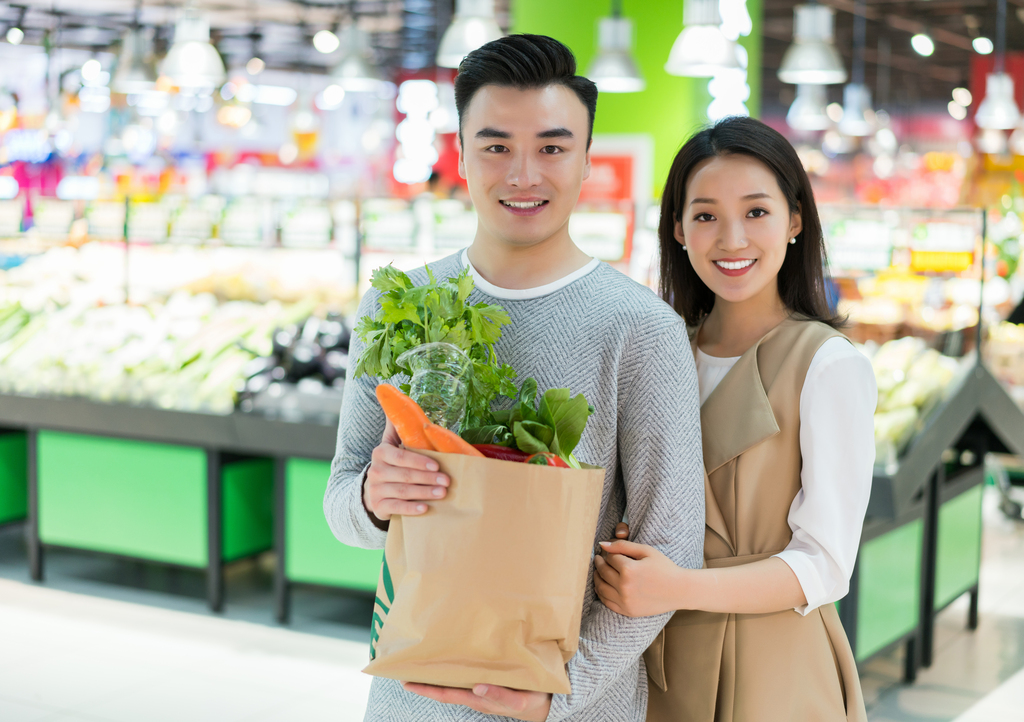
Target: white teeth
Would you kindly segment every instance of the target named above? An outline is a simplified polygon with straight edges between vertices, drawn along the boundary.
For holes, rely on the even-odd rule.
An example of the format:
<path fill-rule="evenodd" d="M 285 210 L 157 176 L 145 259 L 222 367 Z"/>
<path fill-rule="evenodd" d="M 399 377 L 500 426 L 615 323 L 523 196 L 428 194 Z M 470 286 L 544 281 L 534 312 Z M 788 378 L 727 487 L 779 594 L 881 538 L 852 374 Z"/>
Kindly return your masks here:
<path fill-rule="evenodd" d="M 756 261 L 752 260 L 745 260 L 743 261 L 732 262 L 720 261 L 715 261 L 716 265 L 727 270 L 738 270 L 749 267 L 751 265 Z"/>
<path fill-rule="evenodd" d="M 544 203 L 544 201 L 524 202 L 501 201 L 504 205 L 515 208 L 526 209 L 538 207 Z"/>

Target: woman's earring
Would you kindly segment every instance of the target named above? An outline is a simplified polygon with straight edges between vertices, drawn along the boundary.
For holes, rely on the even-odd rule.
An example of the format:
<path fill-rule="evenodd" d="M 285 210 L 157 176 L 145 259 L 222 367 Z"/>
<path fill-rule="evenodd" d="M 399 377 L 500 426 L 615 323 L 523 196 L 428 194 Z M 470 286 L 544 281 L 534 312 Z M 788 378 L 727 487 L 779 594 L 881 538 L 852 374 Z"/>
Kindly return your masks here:
<path fill-rule="evenodd" d="M 797 241 L 796 237 L 794 237 L 789 240 L 789 244 L 791 245 L 795 245 Z"/>
<path fill-rule="evenodd" d="M 686 251 L 687 250 L 685 245 L 683 245 L 681 246 L 683 251 Z"/>

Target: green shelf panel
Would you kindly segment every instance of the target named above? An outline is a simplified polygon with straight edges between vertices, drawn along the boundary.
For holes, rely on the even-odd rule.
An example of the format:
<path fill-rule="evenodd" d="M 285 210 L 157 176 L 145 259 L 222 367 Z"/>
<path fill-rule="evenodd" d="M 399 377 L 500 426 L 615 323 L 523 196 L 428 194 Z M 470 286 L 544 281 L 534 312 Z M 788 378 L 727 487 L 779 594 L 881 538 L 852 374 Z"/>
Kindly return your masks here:
<path fill-rule="evenodd" d="M 223 513 L 222 549 L 224 561 L 228 562 L 271 549 L 273 544 L 273 461 L 269 459 L 248 459 L 222 465 Z"/>
<path fill-rule="evenodd" d="M 920 586 L 923 540 L 923 520 L 916 519 L 863 544 L 860 550 L 857 619 L 857 633 L 856 656 L 858 661 L 863 660 L 912 631 L 918 625 L 920 616 Z"/>
<path fill-rule="evenodd" d="M 38 471 L 40 538 L 44 543 L 73 547 L 196 567 L 207 565 L 207 502 L 206 487 L 207 461 L 205 451 L 197 448 L 41 430 L 38 436 Z"/>
<path fill-rule="evenodd" d="M 286 518 L 285 565 L 287 577 L 292 581 L 329 585 L 374 592 L 377 586 L 383 552 L 379 550 L 367 550 L 350 547 L 339 542 L 330 531 L 323 512 L 323 499 L 330 472 L 330 463 L 304 459 L 289 459 L 286 466 Z"/>
<path fill-rule="evenodd" d="M 28 503 L 27 446 L 26 434 L 22 432 L 0 433 L 0 524 L 23 519 L 27 517 Z"/>
<path fill-rule="evenodd" d="M 937 532 L 935 608 L 941 608 L 976 584 L 979 580 L 982 526 L 981 513 L 983 487 L 978 485 L 943 503 L 939 510 Z"/>

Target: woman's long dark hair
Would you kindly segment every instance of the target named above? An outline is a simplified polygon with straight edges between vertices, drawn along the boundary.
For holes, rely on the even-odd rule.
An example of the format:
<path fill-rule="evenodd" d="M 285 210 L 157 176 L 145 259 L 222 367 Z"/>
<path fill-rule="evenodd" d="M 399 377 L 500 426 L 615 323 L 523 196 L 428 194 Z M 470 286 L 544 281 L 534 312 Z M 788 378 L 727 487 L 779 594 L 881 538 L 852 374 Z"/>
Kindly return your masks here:
<path fill-rule="evenodd" d="M 674 235 L 675 222 L 681 221 L 685 202 L 686 185 L 695 167 L 708 158 L 730 155 L 745 155 L 759 160 L 773 172 L 792 212 L 801 212 L 803 226 L 795 245 L 789 246 L 778 276 L 778 291 L 782 301 L 791 312 L 838 328 L 843 322 L 829 310 L 825 281 L 827 259 L 822 230 L 809 179 L 792 145 L 778 132 L 757 120 L 745 117 L 729 117 L 696 134 L 680 150 L 672 164 L 662 198 L 659 232 L 660 246 L 660 293 L 691 326 L 699 324 L 714 307 L 715 296 L 696 273 L 685 251 Z"/>

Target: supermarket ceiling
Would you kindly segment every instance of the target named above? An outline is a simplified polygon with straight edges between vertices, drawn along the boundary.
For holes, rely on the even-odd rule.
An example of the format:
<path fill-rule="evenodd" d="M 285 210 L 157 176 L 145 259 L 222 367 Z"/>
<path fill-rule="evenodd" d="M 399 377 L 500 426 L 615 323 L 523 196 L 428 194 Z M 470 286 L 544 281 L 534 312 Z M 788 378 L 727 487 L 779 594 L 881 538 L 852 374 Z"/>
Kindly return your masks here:
<path fill-rule="evenodd" d="M 229 65 L 244 64 L 255 48 L 270 67 L 310 71 L 324 70 L 337 60 L 334 54 L 324 55 L 313 49 L 311 39 L 318 30 L 333 29 L 339 23 L 354 17 L 372 39 L 376 62 L 383 67 L 416 69 L 432 65 L 439 35 L 436 29 L 448 26 L 453 10 L 453 0 L 198 0 L 197 4 L 211 22 L 212 39 Z M 20 23 L 26 34 L 25 42 L 39 44 L 44 33 L 51 30 L 60 46 L 99 50 L 109 48 L 136 18 L 142 26 L 154 29 L 158 54 L 167 49 L 183 0 L 25 0 L 15 3 L 0 2 L 0 24 Z M 507 29 L 509 0 L 495 2 L 498 24 Z"/>
<path fill-rule="evenodd" d="M 455 0 L 199 0 L 198 4 L 209 15 L 214 41 L 230 66 L 242 64 L 253 54 L 254 46 L 271 67 L 313 71 L 327 68 L 334 59 L 313 49 L 310 38 L 317 32 L 353 16 L 371 35 L 377 63 L 385 67 L 417 69 L 431 64 L 439 32 L 449 21 Z M 880 108 L 947 102 L 952 88 L 968 84 L 973 37 L 995 37 L 996 0 L 867 0 L 866 80 Z M 62 46 L 101 50 L 110 47 L 136 16 L 143 25 L 154 29 L 158 52 L 167 48 L 181 0 L 22 0 L 16 3 L 0 3 L 0 26 L 18 22 L 27 33 L 26 42 L 39 43 L 44 32 L 50 30 Z M 783 114 L 793 99 L 794 87 L 780 83 L 774 74 L 792 38 L 794 0 L 764 0 L 763 111 Z M 836 10 L 836 44 L 849 68 L 852 61 L 854 0 L 820 0 Z M 1007 50 L 1024 50 L 1024 0 L 1008 0 Z M 910 48 L 911 35 L 927 31 L 935 42 L 935 53 L 929 58 L 920 57 Z M 508 28 L 510 0 L 495 0 L 499 24 Z M 842 86 L 832 86 L 830 93 L 839 101 Z"/>

